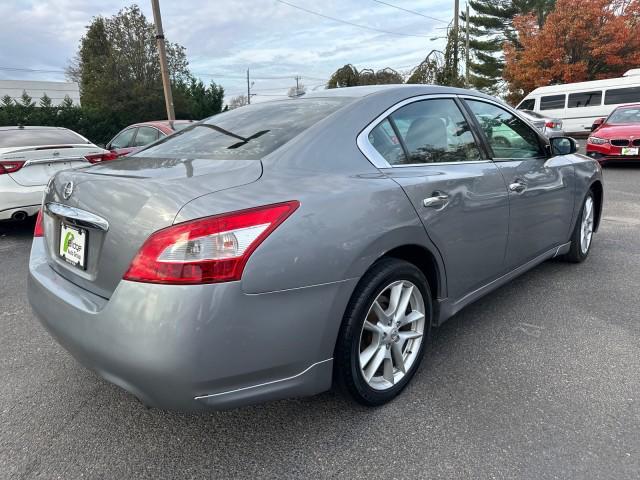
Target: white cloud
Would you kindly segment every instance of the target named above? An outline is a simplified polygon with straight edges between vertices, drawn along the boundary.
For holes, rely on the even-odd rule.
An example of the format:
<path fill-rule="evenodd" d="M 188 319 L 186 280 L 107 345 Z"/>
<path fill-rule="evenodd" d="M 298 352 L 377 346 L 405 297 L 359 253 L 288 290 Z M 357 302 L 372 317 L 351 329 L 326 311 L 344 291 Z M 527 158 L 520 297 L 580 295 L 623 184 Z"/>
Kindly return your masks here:
<path fill-rule="evenodd" d="M 294 82 L 293 78 L 268 80 L 256 78 L 302 75 L 305 85 L 318 84 L 335 70 L 348 62 L 360 68 L 399 68 L 417 64 L 433 47 L 442 47 L 442 40 L 433 42 L 426 38 L 396 36 L 359 29 L 300 11 L 272 0 L 185 0 L 177 1 L 160 0 L 166 37 L 185 46 L 192 70 L 197 73 L 217 73 L 217 77 L 201 76 L 205 81 L 212 80 L 222 84 L 230 94 L 242 93 L 246 88 L 243 76 L 249 67 L 255 77 L 255 91 L 273 94 L 284 93 Z M 5 1 L 0 4 L 0 18 L 9 19 L 0 30 L 0 66 L 62 71 L 76 51 L 79 40 L 93 16 L 113 14 L 130 3 L 116 0 L 81 0 Z M 407 13 L 367 0 L 289 0 L 293 4 L 347 21 L 390 31 L 428 36 L 442 36 L 445 24 Z M 452 17 L 451 1 L 392 0 L 391 3 L 448 21 Z M 31 73 L 0 70 L 0 78 L 63 79 L 61 74 Z M 139 5 L 151 20 L 151 9 L 148 0 L 141 0 Z"/>

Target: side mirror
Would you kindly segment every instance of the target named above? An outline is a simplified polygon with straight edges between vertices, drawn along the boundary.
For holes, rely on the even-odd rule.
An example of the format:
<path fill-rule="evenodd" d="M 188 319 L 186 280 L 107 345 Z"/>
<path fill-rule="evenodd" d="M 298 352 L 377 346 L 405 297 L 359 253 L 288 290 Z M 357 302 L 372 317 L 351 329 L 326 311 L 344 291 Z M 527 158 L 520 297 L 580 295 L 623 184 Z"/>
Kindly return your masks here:
<path fill-rule="evenodd" d="M 578 149 L 578 145 L 574 139 L 570 137 L 551 137 L 550 140 L 552 156 L 562 155 L 566 155 L 576 153 Z"/>
<path fill-rule="evenodd" d="M 594 131 L 601 126 L 605 119 L 605 117 L 602 117 L 597 119 L 593 122 L 591 128 L 592 133 Z"/>

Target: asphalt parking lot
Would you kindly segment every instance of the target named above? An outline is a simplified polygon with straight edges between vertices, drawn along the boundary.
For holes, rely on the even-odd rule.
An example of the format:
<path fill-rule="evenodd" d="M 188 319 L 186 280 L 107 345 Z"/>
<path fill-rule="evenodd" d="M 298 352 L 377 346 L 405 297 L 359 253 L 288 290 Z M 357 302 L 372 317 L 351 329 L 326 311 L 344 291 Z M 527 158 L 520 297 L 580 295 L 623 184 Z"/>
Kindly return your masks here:
<path fill-rule="evenodd" d="M 640 471 L 640 215 L 640 167 L 619 167 L 605 169 L 606 202 L 603 221 L 588 261 L 578 266 L 549 261 L 462 311 L 435 332 L 421 369 L 402 396 L 387 406 L 371 410 L 353 404 L 332 392 L 311 398 L 284 401 L 231 411 L 195 415 L 146 409 L 130 395 L 83 368 L 50 338 L 31 313 L 26 297 L 26 277 L 32 224 L 0 224 L 0 478 L 358 478 L 559 478 L 637 479 Z"/>

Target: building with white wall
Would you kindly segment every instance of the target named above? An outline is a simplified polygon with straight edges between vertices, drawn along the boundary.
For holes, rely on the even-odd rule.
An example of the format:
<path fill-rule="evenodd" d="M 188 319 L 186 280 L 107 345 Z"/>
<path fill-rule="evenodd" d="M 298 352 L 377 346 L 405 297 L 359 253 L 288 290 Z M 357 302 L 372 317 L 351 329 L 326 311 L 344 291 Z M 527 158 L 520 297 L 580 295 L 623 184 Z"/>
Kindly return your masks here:
<path fill-rule="evenodd" d="M 52 99 L 52 105 L 60 105 L 66 96 L 69 96 L 75 105 L 80 105 L 80 97 L 78 84 L 74 82 L 33 81 L 29 80 L 0 80 L 0 99 L 8 95 L 19 102 L 24 90 L 34 100 L 37 106 L 41 97 L 45 94 Z"/>

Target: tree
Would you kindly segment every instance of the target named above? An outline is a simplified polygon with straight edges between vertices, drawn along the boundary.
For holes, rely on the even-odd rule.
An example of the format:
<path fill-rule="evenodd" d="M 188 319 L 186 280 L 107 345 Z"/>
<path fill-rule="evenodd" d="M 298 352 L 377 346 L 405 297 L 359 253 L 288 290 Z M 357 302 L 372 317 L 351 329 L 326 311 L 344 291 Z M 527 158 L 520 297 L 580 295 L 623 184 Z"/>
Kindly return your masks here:
<path fill-rule="evenodd" d="M 164 117 L 164 104 L 158 53 L 156 48 L 154 26 L 146 18 L 136 4 L 121 10 L 111 18 L 95 17 L 81 40 L 79 50 L 74 63 L 67 71 L 69 77 L 80 82 L 81 101 L 83 105 L 103 111 L 119 112 L 125 124 L 137 120 Z M 190 77 L 184 47 L 167 41 L 167 53 L 170 75 L 174 81 L 190 81 Z"/>
<path fill-rule="evenodd" d="M 503 45 L 507 41 L 517 46 L 517 37 L 513 24 L 514 18 L 518 15 L 534 12 L 537 24 L 542 26 L 548 13 L 554 8 L 555 0 L 470 0 L 469 4 L 473 11 L 469 16 L 470 32 L 470 52 L 471 60 L 469 65 L 470 77 L 470 82 L 473 87 L 495 94 L 499 92 L 503 83 L 502 74 L 504 68 Z M 467 21 L 464 12 L 460 19 Z"/>
<path fill-rule="evenodd" d="M 460 76 L 459 66 L 455 66 L 453 51 L 455 46 L 455 42 L 458 41 L 458 51 L 464 53 L 464 48 L 461 44 L 461 39 L 459 35 L 456 39 L 455 33 L 452 29 L 448 29 L 447 34 L 447 42 L 445 52 L 437 50 L 432 50 L 422 62 L 416 67 L 412 71 L 406 83 L 413 84 L 431 84 L 453 86 L 460 87 L 464 86 L 464 79 Z"/>
<path fill-rule="evenodd" d="M 248 97 L 245 95 L 242 95 L 234 97 L 228 102 L 228 106 L 229 110 L 244 106 L 248 104 Z"/>
<path fill-rule="evenodd" d="M 640 0 L 558 0 L 555 11 L 549 14 L 544 26 L 540 27 L 534 14 L 519 16 L 514 23 L 517 33 L 518 45 L 511 43 L 505 46 L 506 65 L 504 74 L 509 86 L 509 101 L 516 102 L 528 92 L 539 86 L 562 83 L 583 81 L 621 76 L 629 68 L 637 67 L 640 63 Z"/>
<path fill-rule="evenodd" d="M 386 68 L 376 71 L 369 69 L 363 69 L 358 71 L 356 67 L 350 64 L 348 64 L 335 71 L 330 78 L 326 88 L 336 88 L 365 85 L 392 84 L 403 83 L 403 78 L 401 74 L 390 68 Z"/>
<path fill-rule="evenodd" d="M 222 110 L 224 95 L 224 88 L 212 82 L 207 86 L 200 80 L 191 77 L 188 81 L 178 81 L 174 88 L 174 105 L 177 117 L 183 119 L 195 119 L 199 120 L 218 113 Z"/>

